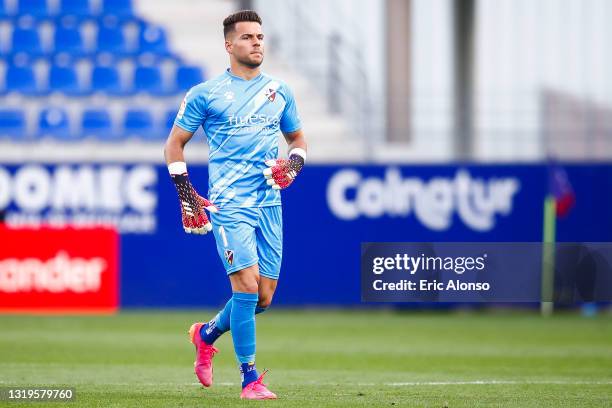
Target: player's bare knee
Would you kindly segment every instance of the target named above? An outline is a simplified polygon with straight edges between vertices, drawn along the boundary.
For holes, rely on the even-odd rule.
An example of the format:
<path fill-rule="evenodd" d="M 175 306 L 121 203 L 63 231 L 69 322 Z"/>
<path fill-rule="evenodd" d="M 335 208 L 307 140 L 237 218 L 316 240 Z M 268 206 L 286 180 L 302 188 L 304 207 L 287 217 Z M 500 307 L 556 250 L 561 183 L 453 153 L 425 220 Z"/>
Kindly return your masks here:
<path fill-rule="evenodd" d="M 248 267 L 230 275 L 230 279 L 232 286 L 232 290 L 236 292 L 251 293 L 259 293 L 259 276 L 257 267 Z"/>
<path fill-rule="evenodd" d="M 257 280 L 253 278 L 251 278 L 245 277 L 247 278 L 238 279 L 236 283 L 237 283 L 235 289 L 240 292 L 249 293 L 258 293 L 259 289 L 259 286 Z"/>
<path fill-rule="evenodd" d="M 258 294 L 258 288 L 257 283 L 252 283 L 244 286 L 244 288 L 243 292 L 248 293 Z"/>

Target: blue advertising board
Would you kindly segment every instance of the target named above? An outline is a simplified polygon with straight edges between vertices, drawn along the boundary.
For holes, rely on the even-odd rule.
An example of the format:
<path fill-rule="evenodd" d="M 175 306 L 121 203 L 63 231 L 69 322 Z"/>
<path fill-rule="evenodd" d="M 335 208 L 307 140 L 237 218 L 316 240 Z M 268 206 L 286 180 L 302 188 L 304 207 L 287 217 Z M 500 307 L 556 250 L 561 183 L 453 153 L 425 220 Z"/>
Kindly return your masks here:
<path fill-rule="evenodd" d="M 293 185 L 283 192 L 284 246 L 282 269 L 274 303 L 281 305 L 343 305 L 360 303 L 360 244 L 364 242 L 515 242 L 540 241 L 542 236 L 542 206 L 548 183 L 546 165 L 450 165 L 386 166 L 352 165 L 308 165 Z M 183 232 L 176 193 L 164 166 L 143 164 L 132 165 L 92 164 L 61 166 L 27 164 L 20 166 L 0 166 L 0 208 L 7 224 L 114 223 L 121 233 L 121 305 L 129 307 L 181 307 L 220 306 L 230 294 L 230 286 L 216 251 L 213 235 L 188 235 Z M 576 242 L 612 241 L 612 164 L 569 164 L 564 166 L 575 192 L 576 204 L 566 217 L 558 220 L 557 240 Z M 192 183 L 205 196 L 207 181 L 207 166 L 190 165 L 189 170 Z"/>
<path fill-rule="evenodd" d="M 312 166 L 306 167 L 293 186 L 283 192 L 284 242 L 283 267 L 274 303 L 286 305 L 333 305 L 356 304 L 360 302 L 360 246 L 361 242 L 392 241 L 434 242 L 447 241 L 540 241 L 542 234 L 542 203 L 547 190 L 547 166 L 411 166 L 397 167 L 375 166 Z M 217 254 L 212 236 L 188 236 L 182 232 L 176 195 L 164 168 L 160 168 L 159 182 L 158 229 L 154 236 L 126 235 L 123 239 L 123 276 L 122 303 L 131 306 L 160 305 L 190 306 L 222 304 L 230 293 L 230 287 Z M 612 241 L 612 166 L 567 166 L 569 177 L 577 196 L 576 206 L 565 219 L 558 220 L 558 238 L 562 241 Z M 207 178 L 207 168 L 190 166 L 192 181 L 204 191 Z"/>

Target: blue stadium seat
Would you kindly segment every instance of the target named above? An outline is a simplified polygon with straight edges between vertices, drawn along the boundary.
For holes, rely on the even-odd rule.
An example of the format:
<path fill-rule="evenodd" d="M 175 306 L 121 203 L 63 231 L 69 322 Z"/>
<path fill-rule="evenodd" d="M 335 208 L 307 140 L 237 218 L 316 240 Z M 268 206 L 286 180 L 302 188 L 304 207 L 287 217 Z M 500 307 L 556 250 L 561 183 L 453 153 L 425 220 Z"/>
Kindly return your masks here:
<path fill-rule="evenodd" d="M 168 47 L 166 33 L 164 29 L 157 25 L 143 25 L 143 26 L 139 34 L 139 53 L 149 53 L 161 56 L 169 56 L 170 54 Z"/>
<path fill-rule="evenodd" d="M 56 107 L 51 107 L 41 111 L 39 115 L 38 132 L 40 136 L 52 136 L 58 139 L 65 140 L 72 140 L 69 123 L 69 118 L 68 113 L 64 109 Z"/>
<path fill-rule="evenodd" d="M 99 26 L 96 44 L 98 53 L 109 53 L 113 55 L 124 56 L 128 54 L 128 49 L 126 40 L 121 26 L 115 25 L 102 25 Z"/>
<path fill-rule="evenodd" d="M 85 18 L 90 16 L 91 14 L 90 4 L 89 0 L 61 0 L 60 4 L 59 11 L 60 16 L 73 16 L 77 18 Z"/>
<path fill-rule="evenodd" d="M 12 31 L 11 47 L 10 51 L 13 55 L 23 53 L 33 57 L 39 56 L 43 54 L 43 52 L 39 34 L 36 27 L 17 27 Z"/>
<path fill-rule="evenodd" d="M 5 82 L 5 88 L 6 92 L 15 92 L 31 96 L 39 95 L 43 92 L 38 88 L 34 71 L 31 66 L 21 66 L 9 65 L 6 71 Z"/>
<path fill-rule="evenodd" d="M 56 54 L 65 53 L 73 57 L 81 57 L 86 55 L 83 38 L 81 32 L 77 26 L 65 26 L 57 25 L 54 35 L 54 51 Z"/>
<path fill-rule="evenodd" d="M 128 93 L 122 86 L 118 70 L 114 67 L 110 66 L 95 66 L 92 72 L 91 87 L 92 92 L 103 92 L 112 95 L 125 95 Z"/>
<path fill-rule="evenodd" d="M 101 140 L 112 140 L 116 138 L 113 129 L 111 115 L 106 109 L 86 109 L 82 115 L 81 126 L 82 134 L 87 137 L 93 136 Z"/>
<path fill-rule="evenodd" d="M 49 92 L 60 92 L 72 96 L 78 96 L 83 95 L 87 92 L 80 86 L 76 69 L 72 66 L 59 66 L 55 65 L 50 68 L 49 75 Z"/>
<path fill-rule="evenodd" d="M 176 83 L 179 90 L 183 91 L 187 90 L 196 85 L 204 81 L 204 76 L 200 67 L 196 66 L 191 66 L 185 65 L 179 67 L 176 72 Z"/>
<path fill-rule="evenodd" d="M 11 14 L 6 6 L 5 1 L 6 0 L 0 0 L 0 21 L 3 20 L 7 19 L 12 16 L 11 15 Z"/>
<path fill-rule="evenodd" d="M 109 14 L 124 18 L 133 17 L 134 15 L 132 4 L 132 0 L 103 0 L 102 5 L 102 14 Z"/>
<path fill-rule="evenodd" d="M 142 109 L 131 109 L 126 112 L 124 119 L 123 126 L 125 136 L 137 136 L 146 139 L 155 139 L 160 132 L 155 129 L 153 115 L 149 111 Z"/>
<path fill-rule="evenodd" d="M 20 15 L 29 15 L 33 17 L 38 19 L 42 19 L 50 17 L 49 11 L 47 5 L 47 0 L 18 0 L 17 13 Z"/>
<path fill-rule="evenodd" d="M 170 93 L 164 88 L 162 78 L 161 70 L 156 66 L 139 66 L 135 69 L 134 76 L 134 92 L 145 92 L 154 95 L 166 95 Z"/>
<path fill-rule="evenodd" d="M 0 112 L 0 137 L 7 136 L 18 139 L 23 139 L 26 135 L 26 124 L 25 115 L 22 110 L 12 109 L 2 109 Z"/>

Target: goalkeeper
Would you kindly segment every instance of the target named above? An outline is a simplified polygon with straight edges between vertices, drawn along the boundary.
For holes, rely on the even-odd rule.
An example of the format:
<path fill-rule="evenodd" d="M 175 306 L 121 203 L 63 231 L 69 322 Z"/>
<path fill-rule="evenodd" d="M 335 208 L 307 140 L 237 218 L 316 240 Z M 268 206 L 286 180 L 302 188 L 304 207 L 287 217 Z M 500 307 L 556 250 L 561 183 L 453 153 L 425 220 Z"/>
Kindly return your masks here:
<path fill-rule="evenodd" d="M 189 332 L 196 349 L 195 373 L 202 384 L 207 387 L 212 384 L 212 357 L 218 351 L 213 345 L 218 337 L 230 330 L 242 378 L 241 399 L 273 399 L 277 396 L 266 388 L 255 367 L 255 315 L 264 312 L 271 303 L 278 282 L 282 253 L 282 219 L 280 190 L 289 186 L 300 172 L 306 158 L 306 145 L 292 92 L 285 83 L 260 71 L 264 56 L 264 37 L 259 16 L 254 11 L 240 11 L 224 19 L 225 48 L 229 56 L 230 68 L 217 77 L 194 87 L 186 94 L 165 147 L 165 156 L 169 171 L 178 193 L 184 229 L 187 233 L 204 234 L 213 231 L 217 249 L 231 283 L 232 295 L 222 310 L 209 323 L 193 323 Z M 209 177 L 208 200 L 199 195 L 189 180 L 183 153 L 184 146 L 200 126 L 204 128 L 209 147 Z M 278 159 L 278 137 L 281 131 L 289 146 L 289 159 Z M 205 209 L 212 215 L 209 222 Z"/>

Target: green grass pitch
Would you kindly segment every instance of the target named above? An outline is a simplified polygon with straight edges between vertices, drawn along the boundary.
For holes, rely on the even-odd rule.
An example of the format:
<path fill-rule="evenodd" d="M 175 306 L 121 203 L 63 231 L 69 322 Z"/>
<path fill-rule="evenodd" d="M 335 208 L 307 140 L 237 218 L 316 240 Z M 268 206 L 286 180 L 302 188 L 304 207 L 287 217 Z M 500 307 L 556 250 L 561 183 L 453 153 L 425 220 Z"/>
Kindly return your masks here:
<path fill-rule="evenodd" d="M 192 369 L 194 353 L 186 332 L 192 322 L 210 318 L 213 312 L 129 311 L 113 316 L 89 317 L 80 316 L 54 317 L 0 316 L 0 386 L 64 385 L 76 387 L 76 401 L 71 403 L 34 403 L 34 407 L 220 407 L 259 404 L 281 407 L 354 407 L 363 406 L 400 407 L 612 407 L 612 317 L 608 315 L 588 319 L 566 314 L 541 319 L 536 313 L 507 312 L 485 313 L 401 313 L 373 311 L 282 310 L 273 308 L 257 318 L 258 339 L 257 360 L 259 370 L 270 368 L 266 383 L 280 396 L 278 401 L 239 401 L 239 379 L 230 336 L 226 335 L 216 342 L 221 351 L 215 358 L 215 384 L 209 390 L 200 387 Z M 0 401 L 0 406 L 17 407 L 20 403 Z"/>

